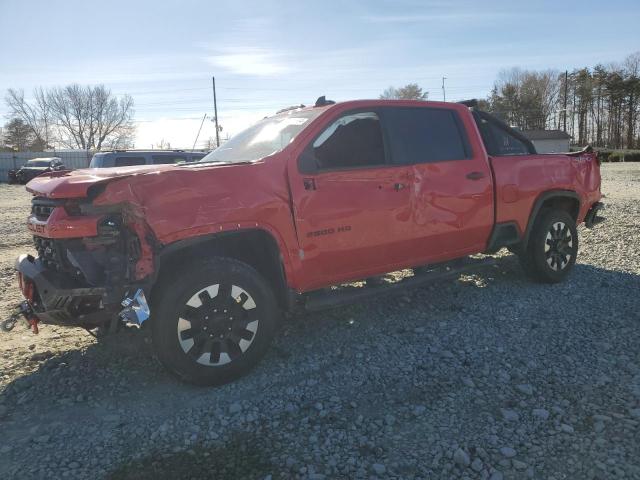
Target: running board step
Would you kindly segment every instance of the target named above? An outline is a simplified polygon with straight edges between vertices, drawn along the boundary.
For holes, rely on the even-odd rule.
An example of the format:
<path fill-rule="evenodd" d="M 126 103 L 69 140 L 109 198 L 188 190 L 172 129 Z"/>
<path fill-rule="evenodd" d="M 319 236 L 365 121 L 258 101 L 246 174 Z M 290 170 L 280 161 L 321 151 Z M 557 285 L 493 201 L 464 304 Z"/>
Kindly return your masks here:
<path fill-rule="evenodd" d="M 346 286 L 331 290 L 326 289 L 308 293 L 303 307 L 308 311 L 317 311 L 342 306 L 369 298 L 392 293 L 411 288 L 420 287 L 439 281 L 456 278 L 462 273 L 492 266 L 498 262 L 492 257 L 481 259 L 466 258 L 457 261 L 434 265 L 431 270 L 385 285 L 356 287 Z"/>

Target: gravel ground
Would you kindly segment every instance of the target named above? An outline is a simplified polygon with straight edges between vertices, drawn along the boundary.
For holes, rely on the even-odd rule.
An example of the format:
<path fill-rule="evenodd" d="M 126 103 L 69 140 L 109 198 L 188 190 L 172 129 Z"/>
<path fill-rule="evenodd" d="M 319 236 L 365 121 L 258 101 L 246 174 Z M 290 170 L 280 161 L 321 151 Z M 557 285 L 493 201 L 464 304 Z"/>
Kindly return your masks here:
<path fill-rule="evenodd" d="M 269 354 L 252 374 L 232 384 L 217 388 L 196 388 L 179 383 L 158 366 L 143 333 L 126 331 L 98 343 L 84 331 L 44 326 L 39 336 L 30 335 L 22 326 L 0 337 L 0 478 L 213 478 L 217 479 L 456 478 L 510 478 L 581 479 L 640 478 L 640 346 L 638 299 L 640 288 L 640 164 L 608 164 L 603 167 L 608 222 L 591 231 L 582 228 L 578 264 L 567 282 L 554 286 L 532 284 L 524 278 L 514 258 L 504 252 L 494 270 L 390 298 L 323 313 L 300 315 L 287 321 Z M 29 199 L 22 188 L 0 185 L 0 274 L 3 280 L 0 310 L 4 317 L 18 298 L 12 267 L 14 256 L 31 247 L 23 223 Z"/>

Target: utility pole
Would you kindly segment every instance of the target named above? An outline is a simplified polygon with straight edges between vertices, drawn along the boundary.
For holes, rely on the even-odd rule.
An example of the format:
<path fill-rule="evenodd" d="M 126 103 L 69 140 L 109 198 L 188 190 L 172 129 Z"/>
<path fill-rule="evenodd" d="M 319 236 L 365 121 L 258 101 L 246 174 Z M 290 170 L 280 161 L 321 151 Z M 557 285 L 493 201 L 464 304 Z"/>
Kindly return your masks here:
<path fill-rule="evenodd" d="M 442 77 L 442 87 L 443 97 L 443 101 L 446 102 L 446 96 L 445 85 L 445 81 L 446 77 Z"/>
<path fill-rule="evenodd" d="M 195 140 L 192 148 L 192 152 L 194 151 L 203 125 L 207 115 L 206 112 L 204 115 L 199 129 Z"/>
<path fill-rule="evenodd" d="M 217 110 L 216 88 L 215 85 L 215 78 L 216 77 L 212 76 L 212 87 L 213 91 L 214 109 L 215 131 L 216 129 L 216 146 L 218 147 L 220 146 L 219 135 L 218 117 Z"/>
<path fill-rule="evenodd" d="M 568 72 L 566 69 L 565 73 L 564 94 L 564 114 L 563 116 L 564 120 L 563 125 L 563 129 L 566 134 L 567 130 L 567 106 L 568 84 Z"/>

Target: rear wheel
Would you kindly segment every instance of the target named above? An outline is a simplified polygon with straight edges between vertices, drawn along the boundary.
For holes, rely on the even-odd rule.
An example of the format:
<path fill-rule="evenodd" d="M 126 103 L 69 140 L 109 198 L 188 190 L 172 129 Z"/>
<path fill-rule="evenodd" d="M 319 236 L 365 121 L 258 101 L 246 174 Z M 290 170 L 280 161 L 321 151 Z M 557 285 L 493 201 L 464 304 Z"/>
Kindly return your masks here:
<path fill-rule="evenodd" d="M 160 298 L 152 312 L 152 338 L 158 357 L 165 366 L 187 382 L 203 385 L 218 385 L 234 380 L 248 372 L 266 352 L 275 332 L 277 307 L 273 293 L 259 273 L 249 265 L 233 259 L 223 258 L 214 258 L 185 269 L 161 285 Z"/>
<path fill-rule="evenodd" d="M 575 263 L 578 249 L 578 238 L 575 220 L 564 210 L 549 210 L 542 213 L 535 222 L 526 249 L 518 252 L 521 264 L 526 273 L 536 280 L 547 283 L 556 283 L 564 280 Z"/>

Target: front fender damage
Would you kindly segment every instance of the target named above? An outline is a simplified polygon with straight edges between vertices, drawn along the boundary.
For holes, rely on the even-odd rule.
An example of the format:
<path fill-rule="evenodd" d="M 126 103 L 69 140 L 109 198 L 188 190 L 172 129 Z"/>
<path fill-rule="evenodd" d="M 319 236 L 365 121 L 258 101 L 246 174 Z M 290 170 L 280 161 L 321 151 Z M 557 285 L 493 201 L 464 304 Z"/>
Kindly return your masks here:
<path fill-rule="evenodd" d="M 142 281 L 155 275 L 156 269 L 156 256 L 161 246 L 154 233 L 145 220 L 144 209 L 139 205 L 132 203 L 124 202 L 116 204 L 98 205 L 94 204 L 86 206 L 83 211 L 90 215 L 102 215 L 102 220 L 98 227 L 98 237 L 87 240 L 94 245 L 105 244 L 113 241 L 118 234 L 123 235 L 126 244 L 120 246 L 121 251 L 126 251 L 129 264 L 129 279 L 135 281 Z"/>

